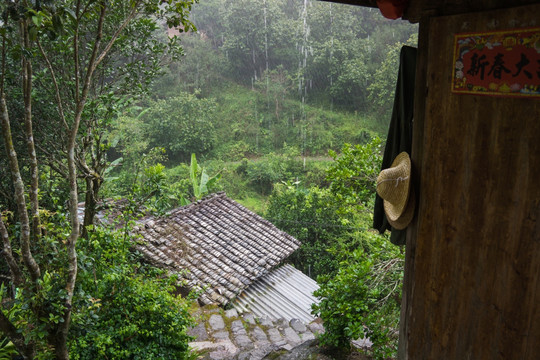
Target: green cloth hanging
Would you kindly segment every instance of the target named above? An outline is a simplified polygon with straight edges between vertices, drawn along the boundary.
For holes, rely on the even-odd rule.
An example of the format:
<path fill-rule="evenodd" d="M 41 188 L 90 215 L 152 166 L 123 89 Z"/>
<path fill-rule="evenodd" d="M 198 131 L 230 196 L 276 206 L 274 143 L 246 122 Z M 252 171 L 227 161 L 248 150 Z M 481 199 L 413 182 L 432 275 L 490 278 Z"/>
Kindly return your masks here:
<path fill-rule="evenodd" d="M 383 170 L 390 167 L 395 157 L 400 153 L 405 151 L 411 155 L 412 143 L 413 115 L 417 49 L 409 46 L 403 46 L 400 53 L 400 63 L 394 103 L 381 170 Z M 384 212 L 383 201 L 379 195 L 376 195 L 374 213 L 373 228 L 377 229 L 381 234 L 386 230 L 391 230 L 391 242 L 396 245 L 404 245 L 406 242 L 406 229 L 402 230 L 393 229 L 389 223 Z"/>

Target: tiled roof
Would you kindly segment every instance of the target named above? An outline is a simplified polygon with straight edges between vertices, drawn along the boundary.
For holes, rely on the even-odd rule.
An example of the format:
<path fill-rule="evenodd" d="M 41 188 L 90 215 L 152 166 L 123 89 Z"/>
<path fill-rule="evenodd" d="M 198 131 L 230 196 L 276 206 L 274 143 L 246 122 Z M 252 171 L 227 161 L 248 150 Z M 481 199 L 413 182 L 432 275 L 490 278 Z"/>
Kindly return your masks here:
<path fill-rule="evenodd" d="M 259 317 L 267 316 L 274 321 L 280 318 L 288 319 L 297 318 L 307 324 L 316 319 L 311 313 L 311 305 L 320 301 L 312 293 L 319 288 L 319 285 L 312 279 L 290 265 L 285 265 L 272 271 L 259 279 L 244 291 L 234 300 L 233 305 L 239 312 L 251 312 Z"/>
<path fill-rule="evenodd" d="M 143 237 L 135 247 L 153 265 L 164 268 L 187 282 L 188 289 L 200 288 L 205 290 L 198 299 L 204 304 L 226 304 L 244 289 L 280 263 L 299 247 L 300 242 L 293 237 L 282 231 L 266 220 L 229 198 L 223 193 L 218 193 L 190 205 L 173 210 L 166 217 L 146 219 L 133 229 Z"/>

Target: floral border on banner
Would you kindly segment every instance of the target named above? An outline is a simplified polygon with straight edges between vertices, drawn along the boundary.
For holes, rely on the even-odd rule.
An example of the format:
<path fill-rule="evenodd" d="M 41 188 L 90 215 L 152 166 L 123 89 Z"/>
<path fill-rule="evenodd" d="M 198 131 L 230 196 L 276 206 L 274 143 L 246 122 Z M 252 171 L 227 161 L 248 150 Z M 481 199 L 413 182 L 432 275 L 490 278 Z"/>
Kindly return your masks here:
<path fill-rule="evenodd" d="M 476 33 L 456 34 L 454 38 L 454 48 L 452 86 L 452 93 L 510 97 L 540 97 L 540 27 L 532 28 Z"/>

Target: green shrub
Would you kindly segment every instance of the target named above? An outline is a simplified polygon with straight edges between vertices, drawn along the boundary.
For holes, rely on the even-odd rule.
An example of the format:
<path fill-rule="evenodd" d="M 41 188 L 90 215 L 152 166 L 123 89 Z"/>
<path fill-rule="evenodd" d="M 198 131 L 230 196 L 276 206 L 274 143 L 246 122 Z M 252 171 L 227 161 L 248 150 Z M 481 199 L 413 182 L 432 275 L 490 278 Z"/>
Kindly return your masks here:
<path fill-rule="evenodd" d="M 334 274 L 338 267 L 340 258 L 328 250 L 342 241 L 346 243 L 352 241 L 350 237 L 354 214 L 340 214 L 338 210 L 340 204 L 335 201 L 335 196 L 327 190 L 314 187 L 307 189 L 299 187 L 295 184 L 289 183 L 276 185 L 272 194 L 269 199 L 267 211 L 265 217 L 279 228 L 287 232 L 298 239 L 301 243 L 300 248 L 293 253 L 289 259 L 297 268 L 314 278 L 320 274 Z"/>
<path fill-rule="evenodd" d="M 318 187 L 325 188 L 329 185 L 326 179 L 327 170 L 331 163 L 330 161 L 324 160 L 307 160 L 303 176 L 299 178 L 303 180 L 302 183 L 305 187 L 317 186 Z"/>
<path fill-rule="evenodd" d="M 254 152 L 250 145 L 243 140 L 240 140 L 232 142 L 224 143 L 213 151 L 212 152 L 213 157 L 220 159 L 224 159 L 228 161 L 238 161 L 250 154 Z"/>
<path fill-rule="evenodd" d="M 125 159 L 131 158 L 130 162 L 137 162 L 138 157 L 154 147 L 164 148 L 169 158 L 176 160 L 183 160 L 188 161 L 191 153 L 203 154 L 211 150 L 216 143 L 215 115 L 216 111 L 216 102 L 212 99 L 199 98 L 196 94 L 180 92 L 174 97 L 150 102 L 144 110 L 138 107 L 132 109 L 132 113 L 119 118 L 110 136 L 115 151 L 120 152 Z"/>
<path fill-rule="evenodd" d="M 250 188 L 247 180 L 246 180 L 244 175 L 240 173 L 243 170 L 241 169 L 242 163 L 238 164 L 229 164 L 225 166 L 222 173 L 222 177 L 220 183 L 221 188 L 226 192 L 228 196 L 234 199 L 241 199 L 256 193 Z"/>
<path fill-rule="evenodd" d="M 301 159 L 299 149 L 293 146 L 289 146 L 285 143 L 281 154 L 271 153 L 264 156 L 254 161 L 242 161 L 241 165 L 238 169 L 238 172 L 245 175 L 250 184 L 261 194 L 269 194 L 272 190 L 274 184 L 280 182 L 284 182 L 297 179 L 303 176 L 304 172 L 303 163 Z"/>
<path fill-rule="evenodd" d="M 186 300 L 174 295 L 175 287 L 175 279 L 162 277 L 159 271 L 140 265 L 138 257 L 130 251 L 131 240 L 122 233 L 99 227 L 91 231 L 89 240 L 81 239 L 79 251 L 79 278 L 73 322 L 70 334 L 70 355 L 72 359 L 185 359 L 191 355 L 187 345 L 190 338 L 185 331 L 192 322 L 188 312 L 189 305 Z"/>
<path fill-rule="evenodd" d="M 333 163 L 329 168 L 327 172 L 327 181 L 330 182 L 330 189 L 336 196 L 341 203 L 348 206 L 367 205 L 374 201 L 376 182 L 382 161 L 383 140 L 376 137 L 368 143 L 364 145 L 357 145 L 345 144 L 339 155 L 331 150 L 330 154 L 334 159 Z"/>
<path fill-rule="evenodd" d="M 321 288 L 313 294 L 320 299 L 320 303 L 313 306 L 313 313 L 323 319 L 326 332 L 319 337 L 322 345 L 339 348 L 349 347 L 350 340 L 367 337 L 373 342 L 372 355 L 377 359 L 384 359 L 396 355 L 397 347 L 401 297 L 401 288 L 404 258 L 399 248 L 394 246 L 386 239 L 372 232 L 366 244 L 367 250 L 360 248 L 351 253 L 347 260 L 341 262 L 339 270 L 335 276 L 329 275 L 321 276 L 317 279 Z"/>
<path fill-rule="evenodd" d="M 164 276 L 161 271 L 140 263 L 140 256 L 131 251 L 133 240 L 128 234 L 127 227 L 118 232 L 102 227 L 90 227 L 89 239 L 81 238 L 78 243 L 78 277 L 74 297 L 69 338 L 70 359 L 184 359 L 191 356 L 188 347 L 189 337 L 186 332 L 192 321 L 188 311 L 189 303 L 179 296 L 174 296 L 176 280 Z M 2 311 L 11 321 L 20 325 L 25 337 L 36 343 L 37 360 L 46 360 L 54 358 L 54 350 L 46 344 L 47 334 L 52 332 L 57 324 L 63 320 L 61 315 L 65 309 L 66 292 L 63 281 L 66 273 L 60 265 L 65 264 L 67 256 L 64 245 L 67 239 L 69 225 L 63 213 L 42 211 L 42 228 L 45 233 L 38 244 L 43 250 L 36 259 L 42 264 L 42 277 L 38 280 L 41 290 L 36 296 L 23 289 L 15 289 L 13 293 L 10 287 L 0 286 L 0 297 L 2 301 Z M 0 355 L 11 352 L 9 343 L 0 342 Z M 33 306 L 40 309 L 38 319 L 30 310 Z M 131 216 L 127 209 L 123 214 L 128 220 Z"/>
<path fill-rule="evenodd" d="M 279 161 L 279 158 L 273 154 L 265 156 L 257 161 L 249 162 L 246 171 L 247 178 L 252 185 L 256 187 L 259 192 L 263 194 L 267 194 L 271 192 L 273 184 L 283 179 L 285 175 L 285 168 L 283 163 Z"/>
<path fill-rule="evenodd" d="M 36 252 L 34 258 L 41 266 L 41 277 L 37 280 L 35 285 L 40 287 L 39 292 L 34 293 L 23 287 L 0 285 L 0 296 L 1 310 L 12 324 L 16 324 L 19 330 L 26 340 L 35 344 L 36 354 L 35 360 L 45 360 L 52 359 L 54 350 L 47 342 L 47 336 L 55 331 L 59 323 L 63 320 L 62 316 L 65 309 L 67 293 L 64 280 L 66 276 L 67 253 L 64 246 L 69 234 L 65 229 L 69 226 L 67 220 L 63 214 L 40 210 L 41 224 L 44 236 L 31 245 L 41 247 L 41 252 Z M 4 221 L 12 234 L 20 230 L 20 223 L 5 221 L 13 215 L 6 212 L 0 215 L 6 217 Z M 9 342 L 4 344 L 6 353 L 10 352 Z"/>

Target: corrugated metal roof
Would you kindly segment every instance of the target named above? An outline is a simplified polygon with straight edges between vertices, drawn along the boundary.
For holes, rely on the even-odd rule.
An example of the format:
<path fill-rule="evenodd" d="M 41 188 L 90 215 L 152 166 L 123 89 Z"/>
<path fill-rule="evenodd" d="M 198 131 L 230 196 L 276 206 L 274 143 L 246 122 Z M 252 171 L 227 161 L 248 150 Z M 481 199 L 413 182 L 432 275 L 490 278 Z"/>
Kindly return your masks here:
<path fill-rule="evenodd" d="M 312 279 L 290 265 L 285 265 L 272 271 L 259 279 L 241 293 L 232 304 L 239 312 L 245 312 L 249 311 L 253 313 L 258 317 L 267 316 L 274 320 L 281 318 L 289 320 L 295 318 L 299 319 L 307 324 L 316 319 L 311 313 L 311 305 L 318 302 L 317 298 L 313 296 L 313 292 L 319 288 L 318 284 Z"/>

